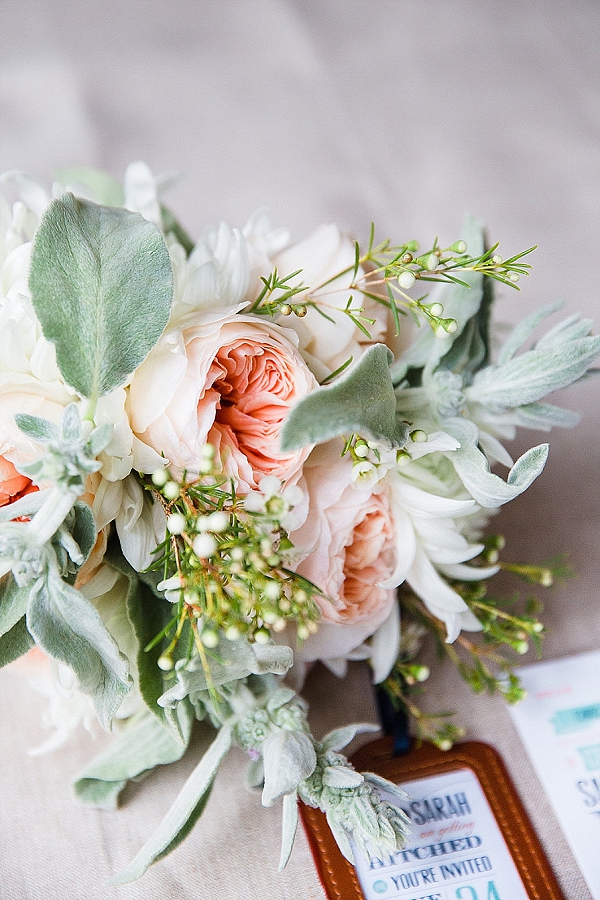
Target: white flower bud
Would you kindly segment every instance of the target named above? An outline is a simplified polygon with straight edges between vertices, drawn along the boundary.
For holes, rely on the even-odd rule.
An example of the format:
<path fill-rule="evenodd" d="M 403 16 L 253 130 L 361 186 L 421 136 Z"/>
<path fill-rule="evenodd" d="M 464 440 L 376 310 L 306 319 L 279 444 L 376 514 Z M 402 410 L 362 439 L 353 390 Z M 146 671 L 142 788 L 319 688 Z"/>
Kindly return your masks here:
<path fill-rule="evenodd" d="M 298 485 L 293 485 L 284 489 L 283 495 L 286 502 L 290 507 L 298 506 L 304 500 L 304 492 Z"/>
<path fill-rule="evenodd" d="M 167 528 L 170 533 L 174 535 L 179 535 L 184 533 L 186 529 L 186 519 L 181 513 L 172 513 L 167 519 Z"/>
<path fill-rule="evenodd" d="M 229 519 L 227 515 L 224 511 L 215 511 L 208 516 L 207 529 L 208 530 L 214 533 L 223 533 L 227 528 L 229 523 Z"/>
<path fill-rule="evenodd" d="M 157 468 L 152 474 L 151 478 L 154 485 L 160 488 L 165 486 L 165 485 L 169 479 L 169 474 L 167 468 Z"/>
<path fill-rule="evenodd" d="M 438 302 L 434 302 L 436 303 L 432 303 L 429 309 L 430 314 L 435 317 L 439 317 L 444 313 L 444 308 L 442 304 Z"/>
<path fill-rule="evenodd" d="M 267 497 L 268 497 L 281 493 L 281 480 L 275 476 L 264 476 L 259 483 L 259 490 Z"/>
<path fill-rule="evenodd" d="M 214 537 L 210 534 L 199 534 L 193 539 L 192 548 L 197 557 L 202 558 L 209 558 L 213 556 L 217 548 L 217 543 Z"/>
<path fill-rule="evenodd" d="M 264 590 L 265 597 L 266 597 L 270 600 L 274 601 L 278 600 L 281 595 L 281 586 L 277 581 L 273 580 L 268 580 L 265 585 Z"/>
<path fill-rule="evenodd" d="M 202 644 L 206 647 L 210 649 L 214 648 L 218 645 L 219 641 L 219 637 L 217 632 L 212 628 L 208 627 L 203 630 L 200 636 Z"/>
<path fill-rule="evenodd" d="M 354 464 L 352 469 L 351 478 L 351 482 L 361 487 L 369 487 L 377 481 L 377 469 L 373 464 L 365 460 Z"/>
<path fill-rule="evenodd" d="M 163 488 L 163 494 L 167 500 L 175 500 L 179 495 L 180 491 L 180 487 L 176 482 L 171 480 L 172 481 L 167 481 Z"/>
<path fill-rule="evenodd" d="M 409 270 L 404 270 L 406 271 L 401 272 L 397 279 L 400 287 L 404 290 L 410 290 L 413 286 L 415 282 L 415 276 L 413 272 Z"/>
<path fill-rule="evenodd" d="M 270 642 L 270 632 L 266 629 L 262 628 L 257 630 L 254 634 L 254 641 L 258 644 L 264 645 Z"/>

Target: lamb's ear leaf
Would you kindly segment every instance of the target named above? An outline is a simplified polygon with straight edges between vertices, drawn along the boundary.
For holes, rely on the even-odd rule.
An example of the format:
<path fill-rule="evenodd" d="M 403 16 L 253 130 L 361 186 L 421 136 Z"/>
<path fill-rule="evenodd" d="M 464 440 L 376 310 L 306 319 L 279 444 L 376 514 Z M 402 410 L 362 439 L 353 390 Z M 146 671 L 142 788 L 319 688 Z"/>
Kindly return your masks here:
<path fill-rule="evenodd" d="M 81 690 L 93 699 L 98 718 L 103 727 L 108 731 L 111 720 L 131 686 L 131 678 L 127 661 L 103 623 L 95 607 L 78 591 L 63 581 L 57 571 L 50 567 L 45 577 L 39 579 L 29 597 L 27 609 L 27 628 L 43 651 L 69 666 L 75 673 Z"/>
<path fill-rule="evenodd" d="M 173 278 L 169 254 L 160 230 L 137 213 L 80 200 L 67 193 L 59 200 L 52 201 L 43 216 L 33 242 L 29 282 L 34 307 L 46 339 L 55 344 L 57 362 L 65 381 L 83 396 L 94 400 L 120 386 L 147 356 L 167 324 L 173 290 Z"/>
<path fill-rule="evenodd" d="M 119 885 L 131 882 L 141 877 L 152 863 L 164 857 L 176 847 L 190 831 L 204 809 L 216 774 L 223 759 L 231 747 L 232 739 L 231 728 L 225 725 L 221 727 L 218 734 L 184 785 L 176 799 L 155 833 L 137 855 L 125 871 L 111 880 L 109 885 Z"/>
<path fill-rule="evenodd" d="M 7 634 L 22 618 L 26 612 L 30 591 L 30 586 L 18 586 L 10 573 L 0 581 L 0 636 Z"/>
<path fill-rule="evenodd" d="M 393 357 L 390 351 L 384 344 L 377 344 L 368 348 L 360 358 L 332 383 L 322 386 L 306 396 L 293 408 L 287 417 L 281 433 L 281 446 L 284 451 L 294 450 L 312 444 L 321 443 L 339 435 L 356 433 L 395 447 L 402 447 L 407 440 L 408 430 L 407 424 L 396 420 L 396 401 L 389 367 Z"/>
<path fill-rule="evenodd" d="M 290 857 L 297 829 L 298 819 L 298 801 L 297 792 L 284 795 L 283 800 L 282 823 L 282 840 L 278 872 L 283 871 Z"/>
<path fill-rule="evenodd" d="M 78 777 L 73 785 L 75 794 L 82 803 L 99 808 L 116 809 L 119 793 L 129 780 L 135 779 L 159 765 L 163 765 L 180 759 L 188 746 L 193 720 L 193 711 L 187 703 L 179 704 L 178 713 L 184 738 L 183 744 L 162 726 L 160 722 L 147 711 L 140 712 L 130 720 L 108 749 L 93 760 Z"/>
<path fill-rule="evenodd" d="M 25 617 L 23 616 L 20 620 L 7 631 L 0 636 L 0 668 L 1 668 L 19 658 L 29 651 L 35 644 L 34 640 L 27 629 Z"/>

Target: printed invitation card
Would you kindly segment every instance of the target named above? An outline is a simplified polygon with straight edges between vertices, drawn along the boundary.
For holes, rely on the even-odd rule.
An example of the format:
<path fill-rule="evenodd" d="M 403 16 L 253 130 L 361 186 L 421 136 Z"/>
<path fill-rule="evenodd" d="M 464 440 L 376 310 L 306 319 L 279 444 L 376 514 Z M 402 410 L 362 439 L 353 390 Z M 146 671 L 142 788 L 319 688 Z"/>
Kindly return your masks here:
<path fill-rule="evenodd" d="M 514 722 L 595 900 L 600 900 L 600 651 L 524 666 L 517 671 L 527 694 L 526 699 L 509 709 Z"/>

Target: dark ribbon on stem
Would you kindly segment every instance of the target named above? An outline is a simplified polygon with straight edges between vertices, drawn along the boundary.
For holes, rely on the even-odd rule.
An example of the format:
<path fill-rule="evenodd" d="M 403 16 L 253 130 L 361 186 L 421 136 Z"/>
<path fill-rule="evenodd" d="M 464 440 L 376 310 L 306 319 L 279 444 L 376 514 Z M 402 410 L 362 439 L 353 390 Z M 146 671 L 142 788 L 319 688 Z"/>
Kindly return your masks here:
<path fill-rule="evenodd" d="M 381 686 L 376 686 L 375 694 L 378 712 L 384 734 L 393 737 L 393 756 L 403 755 L 408 752 L 410 748 L 409 717 L 404 707 L 396 708 L 388 692 Z"/>

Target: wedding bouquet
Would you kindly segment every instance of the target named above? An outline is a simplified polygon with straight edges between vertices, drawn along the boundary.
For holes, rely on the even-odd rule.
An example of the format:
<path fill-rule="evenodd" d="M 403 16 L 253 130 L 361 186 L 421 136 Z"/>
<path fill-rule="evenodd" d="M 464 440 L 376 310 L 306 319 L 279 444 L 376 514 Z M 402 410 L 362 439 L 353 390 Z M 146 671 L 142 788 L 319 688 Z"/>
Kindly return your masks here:
<path fill-rule="evenodd" d="M 386 711 L 414 718 L 417 737 L 449 747 L 459 728 L 421 713 L 414 694 L 429 672 L 418 659 L 422 643 L 431 634 L 475 690 L 497 690 L 513 701 L 521 692 L 507 652 L 538 646 L 543 628 L 532 605 L 519 609 L 487 595 L 487 581 L 503 567 L 543 585 L 553 580 L 552 567 L 502 564 L 502 537 L 483 535 L 489 518 L 501 505 L 522 493 L 542 471 L 549 447 L 538 445 L 514 462 L 504 444 L 517 429 L 575 425 L 578 416 L 543 400 L 547 394 L 584 376 L 600 347 L 589 320 L 573 315 L 527 346 L 534 330 L 557 306 L 532 313 L 500 343 L 492 317 L 492 282 L 514 286 L 529 268 L 523 252 L 503 260 L 472 219 L 452 245 L 379 242 L 362 247 L 329 224 L 296 245 L 259 213 L 242 229 L 209 226 L 195 244 L 159 198 L 166 183 L 138 162 L 128 167 L 123 186 L 97 171 L 73 170 L 60 175 L 50 194 L 20 172 L 3 175 L 0 211 L 0 659 L 3 666 L 30 652 L 45 660 L 54 686 L 52 748 L 93 715 L 114 735 L 112 744 L 74 783 L 81 801 L 113 809 L 127 780 L 183 756 L 196 720 L 215 735 L 159 829 L 115 884 L 138 877 L 186 836 L 202 813 L 221 761 L 233 745 L 247 751 L 249 784 L 261 789 L 264 806 L 283 800 L 282 867 L 295 839 L 298 800 L 323 809 L 343 854 L 400 849 L 408 827 L 398 790 L 373 774 L 356 772 L 340 751 L 368 724 L 339 728 L 317 741 L 309 730 L 306 705 L 299 695 L 307 669 L 319 660 L 342 678 L 349 660 L 367 660 Z M 506 480 L 490 470 L 495 463 L 508 468 Z"/>

